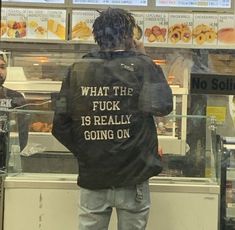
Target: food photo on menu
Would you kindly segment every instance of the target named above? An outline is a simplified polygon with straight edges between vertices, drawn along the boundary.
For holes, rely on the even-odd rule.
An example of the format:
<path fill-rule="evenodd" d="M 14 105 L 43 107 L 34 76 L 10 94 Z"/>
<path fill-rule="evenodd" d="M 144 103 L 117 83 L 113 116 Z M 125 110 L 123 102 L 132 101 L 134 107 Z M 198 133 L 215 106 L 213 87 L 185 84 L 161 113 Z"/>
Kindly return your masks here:
<path fill-rule="evenodd" d="M 194 28 L 193 33 L 194 40 L 195 40 L 197 45 L 202 45 L 207 42 L 207 43 L 211 43 L 215 42 L 217 38 L 217 34 L 216 29 L 206 24 L 199 24 Z"/>
<path fill-rule="evenodd" d="M 235 28 L 233 27 L 226 27 L 228 28 L 223 28 L 218 31 L 218 41 L 222 42 L 226 44 L 235 44 Z"/>
<path fill-rule="evenodd" d="M 169 20 L 168 39 L 168 43 L 173 44 L 178 44 L 176 43 L 183 44 L 192 44 L 192 31 L 193 19 L 193 15 L 191 14 L 184 14 L 176 13 L 173 13 L 169 14 Z"/>
<path fill-rule="evenodd" d="M 48 39 L 54 39 L 65 40 L 66 36 L 66 11 L 64 10 L 47 10 L 48 14 L 47 15 L 47 35 Z"/>
<path fill-rule="evenodd" d="M 26 37 L 31 38 L 38 38 L 40 39 L 47 38 L 47 29 L 45 23 L 44 25 L 40 24 L 36 21 L 35 20 L 31 20 L 30 22 L 29 20 L 28 27 L 28 36 Z"/>
<path fill-rule="evenodd" d="M 159 26 L 158 25 L 154 25 L 154 26 L 146 28 L 144 33 L 145 37 L 147 37 L 148 42 L 152 43 L 153 42 L 164 42 L 166 41 L 166 37 L 167 29 Z"/>
<path fill-rule="evenodd" d="M 7 23 L 7 37 L 10 38 L 22 38 L 26 37 L 26 23 L 25 21 L 15 20 L 9 20 Z"/>
<path fill-rule="evenodd" d="M 194 17 L 193 39 L 193 43 L 200 46 L 203 45 L 217 45 L 217 40 L 218 20 L 218 15 L 216 14 L 195 14 Z"/>
<path fill-rule="evenodd" d="M 27 31 L 27 38 L 36 39 L 46 39 L 47 37 L 47 10 L 42 10 L 30 9 L 28 10 Z"/>
<path fill-rule="evenodd" d="M 84 21 L 78 21 L 72 28 L 72 39 L 79 39 L 83 40 L 83 39 L 85 40 L 92 36 L 92 30 L 90 26 Z"/>
<path fill-rule="evenodd" d="M 168 14 L 166 13 L 147 13 L 145 14 L 144 25 L 144 39 L 145 43 L 165 43 L 167 42 L 167 38 L 168 18 Z"/>
<path fill-rule="evenodd" d="M 234 15 L 219 15 L 218 24 L 218 32 L 217 34 L 218 38 L 218 42 L 220 45 L 224 45 L 235 44 L 235 22 Z"/>
<path fill-rule="evenodd" d="M 1 37 L 6 38 L 11 38 L 9 39 L 15 38 L 17 39 L 26 38 L 27 32 L 27 10 L 26 10 L 22 8 L 3 8 L 1 11 Z"/>
<path fill-rule="evenodd" d="M 91 11 L 91 10 L 86 11 L 79 10 L 77 11 L 73 11 L 72 16 L 72 40 L 86 41 L 91 42 L 95 39 L 93 39 L 92 29 L 92 25 L 94 21 L 95 17 L 95 11 Z"/>
<path fill-rule="evenodd" d="M 57 21 L 53 18 L 49 18 L 48 21 L 47 25 L 48 27 L 48 31 L 56 37 L 54 38 L 60 38 L 58 39 L 64 40 L 65 38 L 66 30 L 64 25 L 59 21 Z"/>
<path fill-rule="evenodd" d="M 189 43 L 191 41 L 192 37 L 192 32 L 190 27 L 185 23 L 180 23 L 182 24 L 175 24 L 170 27 L 169 30 L 168 36 L 169 40 L 172 44 L 178 43 L 180 41 L 184 43 Z"/>

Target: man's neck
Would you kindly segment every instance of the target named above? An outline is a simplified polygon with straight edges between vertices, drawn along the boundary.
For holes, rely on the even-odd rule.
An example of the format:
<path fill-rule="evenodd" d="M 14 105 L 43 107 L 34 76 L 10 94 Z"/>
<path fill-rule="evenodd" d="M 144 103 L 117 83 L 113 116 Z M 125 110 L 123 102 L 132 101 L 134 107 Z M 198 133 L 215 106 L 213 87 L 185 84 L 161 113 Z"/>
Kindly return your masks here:
<path fill-rule="evenodd" d="M 122 52 L 127 50 L 121 49 L 116 49 L 112 51 L 115 52 Z"/>

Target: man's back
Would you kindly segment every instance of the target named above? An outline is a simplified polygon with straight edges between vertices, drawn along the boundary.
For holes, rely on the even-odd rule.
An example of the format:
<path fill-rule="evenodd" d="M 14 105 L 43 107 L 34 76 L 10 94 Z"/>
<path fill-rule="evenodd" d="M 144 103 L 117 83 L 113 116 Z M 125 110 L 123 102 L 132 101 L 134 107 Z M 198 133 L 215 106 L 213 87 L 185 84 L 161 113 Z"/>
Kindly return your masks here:
<path fill-rule="evenodd" d="M 73 65 L 67 84 L 69 88 L 69 102 L 68 106 L 73 123 L 72 126 L 73 137 L 76 142 L 76 149 L 79 161 L 79 185 L 91 189 L 117 187 L 136 184 L 158 174 L 161 170 L 161 165 L 159 157 L 156 153 L 157 149 L 157 138 L 156 130 L 152 114 L 143 112 L 139 107 L 139 99 L 143 82 L 143 78 L 151 78 L 158 74 L 150 59 L 148 60 L 144 55 L 131 51 L 121 51 L 119 52 L 100 52 L 87 55 L 81 60 Z"/>
<path fill-rule="evenodd" d="M 78 158 L 79 171 L 78 180 L 80 187 L 80 203 L 79 230 L 108 229 L 109 222 L 113 207 L 117 209 L 118 229 L 144 230 L 148 219 L 150 203 L 150 194 L 148 180 L 151 176 L 158 174 L 162 168 L 158 153 L 156 128 L 152 116 L 157 115 L 164 116 L 172 111 L 172 94 L 161 69 L 154 64 L 150 58 L 145 55 L 144 46 L 133 39 L 133 32 L 136 25 L 135 19 L 131 13 L 122 9 L 109 9 L 101 11 L 93 24 L 93 31 L 94 39 L 100 48 L 99 52 L 87 54 L 82 61 L 74 64 L 69 75 L 63 83 L 58 100 L 63 102 L 67 101 L 67 110 L 56 110 L 53 123 L 52 134 Z M 136 52 L 137 50 L 143 54 Z"/>

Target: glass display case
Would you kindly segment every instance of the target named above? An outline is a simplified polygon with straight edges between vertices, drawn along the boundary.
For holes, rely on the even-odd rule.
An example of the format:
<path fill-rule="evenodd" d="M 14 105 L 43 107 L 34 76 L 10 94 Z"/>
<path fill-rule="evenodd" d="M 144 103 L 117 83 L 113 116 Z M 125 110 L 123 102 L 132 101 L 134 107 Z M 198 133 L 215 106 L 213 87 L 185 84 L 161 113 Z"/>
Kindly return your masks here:
<path fill-rule="evenodd" d="M 8 75 L 5 86 L 23 93 L 28 104 L 27 109 L 32 112 L 29 119 L 29 141 L 33 143 L 40 143 L 43 148 L 43 152 L 47 152 L 47 156 L 53 158 L 55 155 L 72 156 L 65 147 L 64 147 L 50 134 L 53 116 L 53 105 L 51 95 L 59 91 L 61 86 L 61 82 L 66 76 L 71 64 L 81 57 L 91 49 L 97 49 L 96 46 L 89 44 L 78 45 L 74 44 L 61 45 L 57 44 L 35 44 L 31 47 L 30 44 L 15 44 L 11 49 L 6 42 L 2 44 L 9 50 L 8 54 L 9 60 Z M 196 161 L 201 168 L 195 168 L 195 173 L 190 173 L 194 176 L 200 176 L 205 175 L 205 163 L 206 155 L 204 154 L 205 142 L 200 136 L 199 130 L 205 129 L 204 123 L 195 118 L 194 122 L 188 123 L 189 117 L 193 114 L 198 114 L 206 117 L 206 111 L 200 112 L 193 110 L 193 101 L 199 109 L 200 107 L 193 95 L 189 94 L 190 77 L 191 69 L 204 68 L 204 62 L 197 63 L 199 57 L 195 58 L 197 51 L 187 49 L 173 49 L 146 47 L 147 54 L 151 57 L 157 65 L 161 65 L 166 78 L 171 87 L 174 96 L 173 100 L 174 104 L 173 111 L 171 115 L 167 117 L 156 117 L 155 120 L 158 133 L 159 142 L 164 151 L 167 160 L 173 159 L 181 165 L 188 156 L 190 152 L 196 152 L 190 155 L 196 155 Z M 190 148 L 191 141 L 187 142 L 189 135 L 199 138 L 198 143 L 192 142 L 194 146 Z M 38 167 L 38 172 L 43 172 L 45 169 Z M 32 157 L 32 159 L 41 154 L 40 151 Z M 194 123 L 201 126 L 198 128 L 193 126 Z M 54 172 L 60 171 L 55 168 Z M 41 48 L 44 52 L 38 51 Z M 203 109 L 207 106 L 203 104 Z M 31 172 L 32 168 L 27 170 Z M 177 172 L 180 176 L 182 174 Z"/>
<path fill-rule="evenodd" d="M 186 148 L 184 154 L 176 154 L 173 152 L 165 152 L 164 147 L 162 148 L 164 153 L 162 158 L 164 169 L 160 175 L 150 179 L 150 186 L 152 197 L 152 211 L 150 215 L 149 230 L 158 224 L 160 230 L 171 229 L 174 222 L 175 229 L 182 229 L 181 224 L 177 224 L 176 219 L 183 218 L 188 211 L 188 206 L 182 206 L 182 202 L 190 205 L 191 209 L 196 210 L 198 217 L 201 221 L 194 226 L 192 225 L 195 215 L 188 214 L 185 223 L 186 228 L 194 229 L 201 229 L 202 225 L 205 229 L 217 229 L 219 193 L 219 172 L 220 168 L 218 163 L 220 159 L 220 153 L 217 148 L 216 129 L 216 124 L 214 119 L 204 116 L 193 116 L 169 115 L 165 119 L 175 122 L 175 138 L 181 141 L 181 121 L 185 119 L 188 128 L 185 143 Z M 18 120 L 17 118 L 19 114 L 26 116 L 29 123 L 35 116 L 46 115 L 53 117 L 53 111 L 14 109 L 16 110 L 7 111 L 8 115 L 9 141 L 8 147 L 7 168 L 8 173 L 5 182 L 5 229 L 17 230 L 20 225 L 33 229 L 34 224 L 33 219 L 38 217 L 37 207 L 38 199 L 43 199 L 41 211 L 47 218 L 43 225 L 59 229 L 65 228 L 65 224 L 67 224 L 66 215 L 63 210 L 73 207 L 75 214 L 78 213 L 74 205 L 77 201 L 77 192 L 79 192 L 76 182 L 78 166 L 75 158 L 70 152 L 57 152 L 57 144 L 51 143 L 50 149 L 56 148 L 54 151 L 48 151 L 40 138 L 30 138 L 36 133 L 31 130 L 30 124 L 28 132 L 29 138 L 26 146 L 21 152 L 19 147 Z M 60 212 L 61 220 L 57 224 L 50 215 L 50 212 Z M 165 216 L 169 215 L 170 209 L 175 221 L 169 222 L 163 222 Z M 8 219 L 13 218 L 16 212 L 19 219 L 17 226 Z M 72 230 L 78 218 L 73 217 L 68 226 L 70 226 Z M 30 205 L 22 206 L 22 201 L 26 195 Z M 54 204 L 60 204 L 67 208 L 59 208 L 55 210 Z M 33 216 L 32 221 L 28 221 L 27 215 L 31 212 Z M 115 229 L 115 216 L 111 223 L 111 229 Z M 165 200 L 171 201 L 166 205 L 161 202 Z M 20 207 L 22 211 L 18 212 L 16 207 Z M 68 194 L 71 200 L 67 203 Z M 194 130 L 200 130 L 200 132 L 194 132 Z M 167 143 L 171 146 L 171 140 Z M 73 202 L 73 206 L 67 206 Z M 45 131 L 44 135 L 50 134 Z M 46 206 L 46 211 L 42 208 Z"/>
<path fill-rule="evenodd" d="M 27 108 L 26 110 L 22 109 L 16 109 L 5 111 L 8 120 L 2 121 L 2 125 L 8 132 L 8 148 L 7 157 L 7 169 L 9 177 L 13 173 L 19 173 L 19 175 L 23 173 L 46 173 L 77 174 L 78 170 L 76 160 L 69 151 L 58 151 L 58 141 L 53 142 L 50 138 L 51 134 L 52 123 L 39 122 L 35 123 L 35 117 L 40 117 L 47 116 L 53 119 L 53 111 L 47 110 L 31 110 Z M 217 183 L 218 182 L 219 168 L 218 162 L 220 155 L 217 147 L 216 130 L 216 122 L 214 118 L 203 116 L 193 116 L 169 115 L 164 118 L 155 117 L 156 121 L 156 129 L 159 130 L 159 120 L 169 121 L 175 123 L 171 127 L 167 129 L 167 137 L 174 135 L 175 139 L 184 142 L 185 147 L 184 154 L 175 154 L 175 151 L 170 152 L 166 152 L 164 146 L 161 146 L 163 150 L 163 162 L 165 166 L 163 171 L 160 176 L 163 177 L 183 177 L 188 178 L 195 177 Z M 22 136 L 19 129 L 23 125 L 18 123 L 23 121 L 19 120 L 19 116 L 24 117 L 27 129 L 28 138 L 27 145 L 22 149 L 20 149 L 20 138 L 27 138 L 26 135 Z M 182 141 L 181 130 L 182 119 L 187 122 L 187 131 L 186 138 Z M 167 139 L 170 146 L 172 143 L 171 139 Z M 48 144 L 44 141 L 49 139 Z M 159 139 L 162 137 L 160 133 Z M 50 143 L 50 148 L 47 147 Z M 197 145 L 201 147 L 199 149 Z"/>

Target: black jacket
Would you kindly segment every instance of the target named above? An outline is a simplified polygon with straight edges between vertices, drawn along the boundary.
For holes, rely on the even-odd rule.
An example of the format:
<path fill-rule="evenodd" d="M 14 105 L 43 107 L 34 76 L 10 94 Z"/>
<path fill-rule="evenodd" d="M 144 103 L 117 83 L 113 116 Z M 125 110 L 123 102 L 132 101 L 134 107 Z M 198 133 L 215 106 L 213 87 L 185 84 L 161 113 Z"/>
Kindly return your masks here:
<path fill-rule="evenodd" d="M 84 58 L 73 65 L 67 78 L 64 80 L 58 100 L 58 102 L 66 102 L 66 110 L 58 109 L 55 113 L 52 134 L 73 153 L 78 159 L 79 171 L 78 184 L 83 187 L 91 189 L 99 189 L 132 185 L 142 182 L 154 175 L 158 175 L 162 169 L 160 158 L 157 152 L 158 146 L 157 135 L 153 115 L 165 115 L 171 112 L 172 108 L 172 94 L 160 67 L 156 66 L 148 56 L 131 51 L 127 52 L 100 52 L 87 54 Z M 155 109 L 157 101 L 155 97 L 157 88 L 155 86 L 159 84 L 164 84 L 166 89 L 166 97 L 162 99 L 167 106 L 160 111 Z"/>

